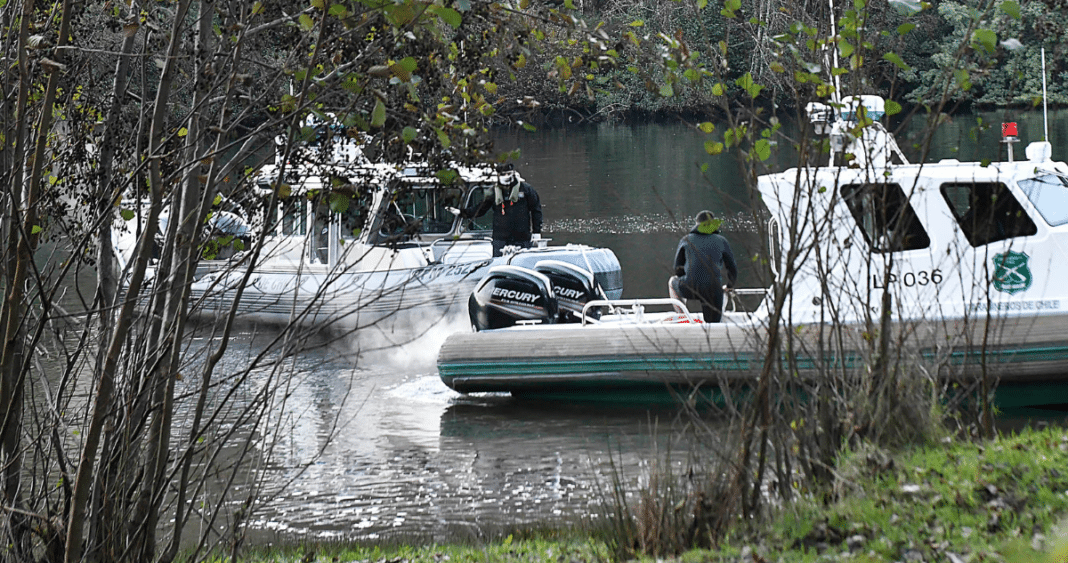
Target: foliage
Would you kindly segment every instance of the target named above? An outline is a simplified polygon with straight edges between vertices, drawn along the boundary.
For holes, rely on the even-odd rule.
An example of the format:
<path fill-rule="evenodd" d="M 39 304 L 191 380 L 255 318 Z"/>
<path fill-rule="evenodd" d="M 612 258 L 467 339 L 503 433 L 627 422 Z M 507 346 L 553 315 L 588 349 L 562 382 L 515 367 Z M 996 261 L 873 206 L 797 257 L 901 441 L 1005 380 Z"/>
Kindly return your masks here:
<path fill-rule="evenodd" d="M 540 50 L 530 54 L 532 63 L 517 71 L 518 81 L 503 89 L 518 98 L 528 96 L 537 101 L 536 107 L 516 108 L 525 114 L 575 111 L 585 119 L 609 119 L 632 115 L 709 114 L 717 106 L 708 85 L 671 77 L 681 70 L 665 59 L 662 64 L 634 64 L 633 58 L 654 54 L 661 59 L 682 44 L 710 71 L 715 67 L 720 82 L 728 88 L 747 73 L 766 88 L 760 97 L 761 105 L 779 104 L 796 110 L 796 72 L 820 74 L 831 62 L 810 51 L 801 65 L 797 55 L 825 42 L 816 40 L 816 34 L 828 34 L 831 21 L 843 31 L 831 42 L 845 61 L 863 53 L 865 71 L 852 86 L 853 92 L 872 93 L 929 107 L 950 102 L 1002 106 L 1030 105 L 1042 94 L 1040 48 L 1045 46 L 1049 103 L 1064 105 L 1067 74 L 1063 68 L 1065 24 L 1063 10 L 1052 0 L 923 3 L 907 1 L 839 5 L 833 15 L 827 2 L 754 2 L 727 9 L 728 3 L 651 0 L 613 0 L 589 4 L 578 10 L 561 10 L 577 24 L 564 35 L 547 34 Z M 553 72 L 553 61 L 560 57 L 583 66 L 564 78 Z M 623 58 L 590 63 L 600 44 Z M 784 52 L 782 38 L 804 33 L 805 41 Z"/>
<path fill-rule="evenodd" d="M 224 362 L 241 296 L 276 224 L 264 215 L 248 243 L 212 232 L 210 219 L 227 204 L 256 213 L 291 195 L 283 167 L 302 158 L 310 165 L 327 164 L 338 141 L 352 142 L 382 163 L 406 162 L 414 153 L 435 167 L 506 160 L 488 143 L 488 126 L 499 107 L 509 105 L 497 88 L 530 55 L 530 41 L 550 27 L 571 25 L 557 9 L 528 3 L 346 0 L 334 1 L 181 0 L 143 3 L 64 0 L 54 4 L 0 4 L 0 40 L 5 70 L 0 76 L 0 286 L 4 291 L 0 320 L 0 490 L 5 510 L 0 520 L 6 560 L 171 561 L 181 545 L 196 545 L 190 559 L 202 558 L 213 547 L 236 557 L 243 547 L 244 529 L 264 495 L 253 475 L 269 464 L 272 441 L 290 425 L 287 396 L 301 375 L 286 361 L 313 336 L 297 323 L 280 329 L 260 353 L 235 366 Z M 239 254 L 219 271 L 239 281 L 236 299 L 218 310 L 219 324 L 205 327 L 188 323 L 191 311 L 207 305 L 188 298 L 201 260 L 221 257 Z M 339 213 L 368 194 L 339 181 L 330 183 L 331 193 L 311 196 Z M 278 147 L 283 170 L 262 190 L 253 189 L 249 176 Z M 132 241 L 121 256 L 115 253 L 117 238 Z M 95 288 L 81 280 L 97 277 Z"/>
<path fill-rule="evenodd" d="M 1068 99 L 1065 92 L 1062 38 L 1066 23 L 1063 12 L 1041 1 L 1023 2 L 1006 1 L 981 3 L 943 2 L 938 5 L 937 11 L 944 34 L 939 40 L 931 43 L 931 56 L 928 63 L 904 74 L 904 78 L 911 83 L 908 99 L 921 103 L 929 103 L 941 87 L 940 77 L 948 70 L 955 73 L 957 86 L 952 99 L 988 105 L 1031 105 L 1041 101 L 1042 83 L 1040 50 L 1046 48 L 1046 69 L 1048 85 L 1048 101 L 1052 104 L 1064 104 Z M 963 52 L 956 49 L 956 45 L 965 45 Z"/>

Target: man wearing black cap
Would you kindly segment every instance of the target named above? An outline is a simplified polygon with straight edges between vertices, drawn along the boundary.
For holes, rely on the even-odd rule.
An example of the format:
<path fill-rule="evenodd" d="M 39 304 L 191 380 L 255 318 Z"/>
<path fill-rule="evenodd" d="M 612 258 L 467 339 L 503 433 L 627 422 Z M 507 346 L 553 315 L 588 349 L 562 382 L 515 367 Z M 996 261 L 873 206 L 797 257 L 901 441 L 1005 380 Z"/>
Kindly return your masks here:
<path fill-rule="evenodd" d="M 474 208 L 470 208 L 463 213 L 465 218 L 481 217 L 488 209 L 493 208 L 492 239 L 493 256 L 501 256 L 504 246 L 531 247 L 531 240 L 539 240 L 543 218 L 539 196 L 532 186 L 521 178 L 509 164 L 498 171 L 498 181 L 491 193 Z"/>
<path fill-rule="evenodd" d="M 737 267 L 729 242 L 718 232 L 721 221 L 714 218 L 710 211 L 704 210 L 697 215 L 695 227 L 681 239 L 675 254 L 674 267 L 675 275 L 669 279 L 669 296 L 678 299 L 697 299 L 701 301 L 704 322 L 719 322 L 722 316 L 724 292 L 723 287 L 733 288 L 737 277 Z M 725 270 L 727 275 L 725 281 L 722 274 Z"/>

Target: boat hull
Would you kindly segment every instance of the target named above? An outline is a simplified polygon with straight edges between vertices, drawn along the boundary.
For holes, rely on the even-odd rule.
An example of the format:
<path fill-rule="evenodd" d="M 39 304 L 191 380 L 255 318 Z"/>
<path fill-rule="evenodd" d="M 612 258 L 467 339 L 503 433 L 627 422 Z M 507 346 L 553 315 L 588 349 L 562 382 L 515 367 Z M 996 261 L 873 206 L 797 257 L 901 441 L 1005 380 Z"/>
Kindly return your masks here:
<path fill-rule="evenodd" d="M 225 318 L 237 301 L 236 319 L 246 323 L 281 325 L 294 323 L 319 329 L 353 330 L 374 325 L 389 329 L 424 329 L 428 323 L 461 321 L 467 326 L 467 300 L 475 286 L 492 266 L 500 264 L 535 264 L 542 260 L 559 260 L 591 268 L 609 296 L 618 296 L 622 291 L 619 263 L 612 250 L 574 245 L 526 250 L 496 258 L 453 263 L 441 263 L 418 267 L 361 271 L 356 268 L 332 268 L 309 266 L 298 268 L 256 268 L 248 278 L 241 267 L 218 269 L 199 278 L 191 287 L 190 316 L 203 322 Z M 419 321 L 418 326 L 410 327 L 413 314 Z"/>
<path fill-rule="evenodd" d="M 781 378 L 803 383 L 839 377 L 864 377 L 873 360 L 862 325 L 831 327 L 808 326 L 793 330 L 793 350 L 816 350 L 833 335 L 838 342 L 857 342 L 834 351 L 824 348 L 822 353 L 799 352 L 790 357 L 767 354 L 767 328 L 756 322 L 687 325 L 635 324 L 628 326 L 562 325 L 455 334 L 446 339 L 438 355 L 439 375 L 448 387 L 460 392 L 504 392 L 528 396 L 614 399 L 620 396 L 642 397 L 657 394 L 685 398 L 700 390 L 752 387 L 767 369 Z M 1000 407 L 1068 402 L 1068 315 L 898 323 L 892 327 L 893 359 L 903 377 L 937 377 L 939 385 L 974 391 L 983 378 L 998 389 Z"/>

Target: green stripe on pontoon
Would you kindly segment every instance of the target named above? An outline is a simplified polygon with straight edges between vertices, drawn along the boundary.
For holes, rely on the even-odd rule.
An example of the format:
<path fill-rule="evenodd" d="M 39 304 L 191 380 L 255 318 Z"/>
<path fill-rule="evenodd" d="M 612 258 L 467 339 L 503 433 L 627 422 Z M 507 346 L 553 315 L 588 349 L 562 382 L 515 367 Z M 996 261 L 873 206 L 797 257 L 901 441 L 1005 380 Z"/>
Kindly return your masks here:
<path fill-rule="evenodd" d="M 502 360 L 457 362 L 439 364 L 439 373 L 443 379 L 461 376 L 468 377 L 503 375 L 535 375 L 619 372 L 666 372 L 707 370 L 730 371 L 749 371 L 763 363 L 759 359 L 730 355 L 707 357 L 588 358 L 561 359 L 542 361 L 528 359 L 512 362 Z M 987 363 L 1012 364 L 1040 362 L 1068 361 L 1068 345 L 991 349 L 984 352 Z M 946 357 L 951 365 L 975 364 L 982 361 L 984 351 L 980 349 L 955 351 L 941 354 L 930 350 L 922 352 L 924 359 L 931 360 L 941 356 Z M 834 357 L 825 357 L 823 366 L 853 368 L 861 364 L 859 355 L 851 354 L 845 358 L 844 366 L 836 363 Z M 796 360 L 796 369 L 807 370 L 817 367 L 817 361 L 811 357 L 801 357 Z"/>

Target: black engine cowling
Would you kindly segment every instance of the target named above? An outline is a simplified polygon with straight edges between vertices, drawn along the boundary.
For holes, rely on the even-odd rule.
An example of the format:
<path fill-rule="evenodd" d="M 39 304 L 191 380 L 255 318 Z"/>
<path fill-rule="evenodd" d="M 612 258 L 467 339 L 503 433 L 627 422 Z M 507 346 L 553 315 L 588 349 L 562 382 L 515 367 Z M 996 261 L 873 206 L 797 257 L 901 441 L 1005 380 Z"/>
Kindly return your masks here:
<path fill-rule="evenodd" d="M 587 270 L 570 263 L 556 260 L 542 260 L 534 267 L 535 271 L 542 273 L 549 279 L 558 304 L 559 314 L 557 322 L 564 323 L 581 322 L 584 307 L 588 302 L 602 298 L 593 274 Z M 598 308 L 591 308 L 587 313 L 588 317 L 599 319 L 602 311 Z"/>
<path fill-rule="evenodd" d="M 549 279 L 539 272 L 518 266 L 497 266 L 490 269 L 486 276 L 480 281 L 469 299 L 469 312 L 471 321 L 476 331 L 504 328 L 516 325 L 521 321 L 527 321 L 545 323 L 555 323 L 559 315 L 559 307 Z"/>

